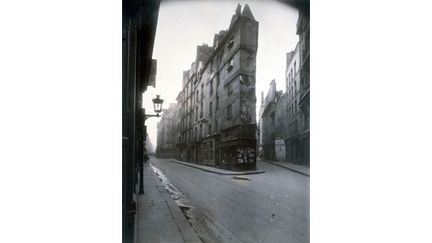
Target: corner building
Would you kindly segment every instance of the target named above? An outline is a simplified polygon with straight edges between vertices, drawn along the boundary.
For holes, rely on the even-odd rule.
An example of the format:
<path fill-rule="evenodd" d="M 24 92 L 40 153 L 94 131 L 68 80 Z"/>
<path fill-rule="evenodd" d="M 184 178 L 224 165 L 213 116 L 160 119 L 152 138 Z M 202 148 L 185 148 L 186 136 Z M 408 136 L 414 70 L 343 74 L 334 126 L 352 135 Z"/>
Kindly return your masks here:
<path fill-rule="evenodd" d="M 190 70 L 183 72 L 183 87 L 177 98 L 179 112 L 178 137 L 176 148 L 176 157 L 181 160 L 233 170 L 251 169 L 256 168 L 256 101 L 255 90 L 256 56 L 258 45 L 258 23 L 255 19 L 247 3 L 243 9 L 238 5 L 228 30 L 222 30 L 214 36 L 213 46 L 203 45 L 197 47 L 196 59 L 192 64 Z"/>

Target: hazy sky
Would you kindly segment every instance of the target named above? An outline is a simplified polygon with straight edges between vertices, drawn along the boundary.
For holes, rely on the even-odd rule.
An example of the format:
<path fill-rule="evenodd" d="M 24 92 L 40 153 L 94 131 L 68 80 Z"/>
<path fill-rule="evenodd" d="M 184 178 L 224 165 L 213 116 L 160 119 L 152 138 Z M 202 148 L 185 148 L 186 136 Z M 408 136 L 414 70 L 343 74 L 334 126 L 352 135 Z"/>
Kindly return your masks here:
<path fill-rule="evenodd" d="M 234 1 L 230 0 L 220 1 L 191 1 L 161 1 L 153 54 L 153 58 L 157 60 L 156 88 L 150 87 L 144 94 L 144 106 L 147 113 L 154 113 L 152 99 L 159 93 L 164 101 L 164 108 L 168 107 L 170 103 L 176 103 L 176 98 L 182 87 L 182 72 L 189 69 L 196 56 L 196 46 L 205 43 L 212 45 L 214 34 L 224 29 L 228 29 L 231 19 L 239 2 L 242 7 L 247 3 L 259 25 L 259 33 L 256 72 L 257 114 L 260 106 L 261 90 L 266 96 L 270 81 L 276 78 L 277 89 L 285 91 L 285 79 L 286 53 L 294 49 L 298 40 L 296 33 L 296 26 L 298 15 L 298 10 L 277 1 L 261 1 L 257 0 L 243 1 Z M 157 131 L 156 126 L 160 118 L 151 118 L 146 121 L 147 129 L 151 142 L 156 146 Z"/>

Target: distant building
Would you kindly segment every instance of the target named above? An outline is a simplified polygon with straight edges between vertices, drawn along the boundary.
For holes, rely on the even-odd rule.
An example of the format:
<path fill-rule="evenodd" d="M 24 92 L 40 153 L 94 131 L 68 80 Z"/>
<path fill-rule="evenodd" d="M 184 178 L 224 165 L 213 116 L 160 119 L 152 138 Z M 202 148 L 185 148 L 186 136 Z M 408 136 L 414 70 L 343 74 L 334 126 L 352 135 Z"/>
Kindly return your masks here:
<path fill-rule="evenodd" d="M 196 59 L 189 70 L 183 72 L 183 87 L 177 98 L 179 122 L 177 127 L 176 158 L 194 163 L 233 169 L 248 169 L 256 167 L 256 103 L 255 91 L 256 55 L 258 45 L 258 24 L 247 4 L 241 12 L 241 6 L 238 5 L 228 30 L 221 31 L 214 36 L 213 46 L 203 45 L 197 47 Z"/>
<path fill-rule="evenodd" d="M 275 128 L 274 126 L 275 134 L 274 141 L 275 159 L 278 161 L 287 161 L 288 157 L 287 156 L 288 149 L 287 151 L 288 135 L 289 133 L 287 119 L 288 121 L 288 100 L 287 93 L 282 93 L 282 91 L 278 91 L 280 92 L 280 96 L 277 101 L 275 108 Z"/>
<path fill-rule="evenodd" d="M 261 102 L 258 119 L 258 134 L 257 138 L 258 148 L 258 157 L 263 157 L 263 121 L 262 116 L 264 109 L 264 94 L 265 93 L 261 92 Z"/>
<path fill-rule="evenodd" d="M 264 103 L 262 110 L 261 117 L 262 124 L 261 126 L 262 154 L 263 158 L 271 160 L 276 160 L 275 145 L 275 139 L 281 139 L 277 133 L 276 128 L 276 108 L 279 101 L 282 95 L 282 91 L 276 91 L 276 83 L 273 79 L 270 84 L 269 90 L 265 98 Z"/>
<path fill-rule="evenodd" d="M 304 110 L 301 109 L 303 104 L 303 109 L 309 110 L 308 103 L 301 103 L 303 97 L 304 99 L 306 94 L 301 92 L 305 90 L 301 82 L 302 67 L 300 51 L 301 44 L 299 41 L 294 50 L 286 54 L 286 71 L 285 94 L 280 91 L 276 91 L 276 84 L 274 80 L 270 83 L 270 88 L 260 110 L 260 151 L 262 151 L 262 157 L 266 159 L 281 161 L 285 161 L 305 165 L 309 164 L 309 122 Z"/>
<path fill-rule="evenodd" d="M 154 154 L 155 152 L 154 146 L 153 145 L 147 133 L 146 135 L 145 150 L 146 154 L 151 155 L 149 154 Z"/>
<path fill-rule="evenodd" d="M 174 131 L 175 133 L 175 122 L 174 118 L 176 111 L 176 104 L 171 102 L 168 109 L 164 109 L 160 120 L 157 125 L 157 141 L 156 156 L 166 158 L 173 157 L 175 152 L 175 140 L 176 142 Z"/>

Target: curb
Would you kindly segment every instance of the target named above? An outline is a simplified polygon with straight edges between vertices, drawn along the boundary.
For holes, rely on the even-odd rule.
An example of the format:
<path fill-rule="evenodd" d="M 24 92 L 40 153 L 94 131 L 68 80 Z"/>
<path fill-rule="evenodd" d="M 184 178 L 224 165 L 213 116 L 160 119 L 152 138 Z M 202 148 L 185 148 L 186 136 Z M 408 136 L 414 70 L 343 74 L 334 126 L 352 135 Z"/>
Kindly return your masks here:
<path fill-rule="evenodd" d="M 304 172 L 288 167 L 282 165 L 266 160 L 261 159 L 260 161 L 269 163 L 274 165 L 277 166 L 293 171 L 293 172 L 301 174 L 305 176 L 310 177 L 310 175 Z"/>
<path fill-rule="evenodd" d="M 202 242 L 199 237 L 198 235 L 193 228 L 186 219 L 179 207 L 174 201 L 172 198 L 164 188 L 163 186 L 158 183 L 156 187 L 159 191 L 160 192 L 163 199 L 168 206 L 168 207 L 171 212 L 172 217 L 173 217 L 177 227 L 181 234 L 185 242 L 186 243 L 198 242 Z"/>
<path fill-rule="evenodd" d="M 263 170 L 247 171 L 239 172 L 229 171 L 220 169 L 216 169 L 219 171 L 217 171 L 211 167 L 198 165 L 193 164 L 176 160 L 174 159 L 168 159 L 171 161 L 182 165 L 187 166 L 198 169 L 204 171 L 213 173 L 217 174 L 226 175 L 245 175 L 256 174 L 265 173 L 265 171 Z"/>
<path fill-rule="evenodd" d="M 180 234 L 182 238 L 184 243 L 202 243 L 202 241 L 198 234 L 193 227 L 187 220 L 180 208 L 160 181 L 156 174 L 152 171 L 150 171 L 152 178 L 153 182 L 153 186 L 155 186 L 158 191 L 160 196 L 167 206 L 176 227 Z M 145 197 L 145 195 L 140 195 L 140 197 Z M 146 168 L 151 169 L 152 168 Z"/>

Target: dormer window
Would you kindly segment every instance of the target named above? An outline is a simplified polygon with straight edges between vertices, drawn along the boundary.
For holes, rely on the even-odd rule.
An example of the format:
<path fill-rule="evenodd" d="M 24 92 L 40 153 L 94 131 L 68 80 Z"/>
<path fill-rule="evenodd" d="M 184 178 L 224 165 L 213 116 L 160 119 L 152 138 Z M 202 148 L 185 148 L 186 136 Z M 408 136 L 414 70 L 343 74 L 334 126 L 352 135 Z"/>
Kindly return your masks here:
<path fill-rule="evenodd" d="M 227 48 L 230 49 L 233 47 L 234 42 L 233 37 L 232 37 L 228 43 Z"/>

